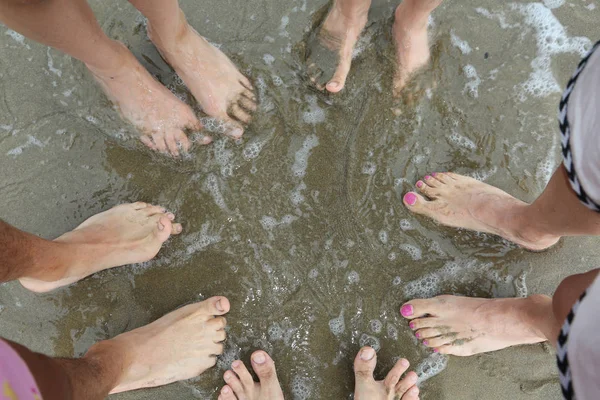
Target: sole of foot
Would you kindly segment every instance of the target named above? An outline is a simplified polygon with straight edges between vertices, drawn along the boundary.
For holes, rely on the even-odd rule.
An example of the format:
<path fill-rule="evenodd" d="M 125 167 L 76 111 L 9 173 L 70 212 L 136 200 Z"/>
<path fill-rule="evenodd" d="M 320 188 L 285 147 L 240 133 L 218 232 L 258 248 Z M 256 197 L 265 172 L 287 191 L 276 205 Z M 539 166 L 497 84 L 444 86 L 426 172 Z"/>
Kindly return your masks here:
<path fill-rule="evenodd" d="M 370 347 L 363 347 L 357 355 L 354 362 L 355 384 L 354 400 L 419 400 L 419 390 L 416 385 L 417 381 L 417 374 L 411 371 L 405 374 L 409 366 L 408 360 L 404 359 L 400 359 L 388 373 L 385 379 L 381 381 L 376 381 L 373 376 L 374 371 L 377 363 L 377 358 L 375 350 Z"/>
<path fill-rule="evenodd" d="M 409 192 L 404 196 L 403 201 L 406 207 L 412 212 L 426 216 L 443 225 L 475 231 L 489 233 L 500 236 L 529 250 L 536 251 L 542 251 L 556 244 L 560 237 L 539 234 L 531 231 L 531 225 L 521 217 L 526 215 L 527 204 L 499 189 L 472 178 L 452 173 L 432 173 L 416 183 L 417 192 Z"/>
<path fill-rule="evenodd" d="M 283 400 L 284 396 L 278 379 L 274 362 L 266 352 L 260 350 L 253 353 L 251 357 L 252 367 L 260 382 L 255 382 L 245 365 L 239 360 L 232 362 L 232 369 L 225 372 L 224 377 L 226 384 L 222 387 L 218 400 Z"/>
<path fill-rule="evenodd" d="M 329 11 L 317 33 L 308 40 L 306 63 L 308 76 L 314 86 L 320 90 L 326 90 L 331 93 L 338 93 L 343 89 L 350 70 L 355 46 L 367 23 L 370 2 L 357 6 L 349 7 L 346 3 L 334 1 Z"/>
<path fill-rule="evenodd" d="M 410 320 L 409 326 L 415 332 L 415 336 L 435 352 L 460 356 L 465 356 L 494 351 L 517 345 L 539 343 L 547 340 L 543 333 L 551 331 L 553 324 L 552 300 L 548 296 L 534 295 L 527 298 L 487 299 L 445 295 L 429 299 L 416 299 L 404 304 L 400 310 L 402 316 Z"/>
<path fill-rule="evenodd" d="M 160 33 L 148 24 L 148 35 L 164 58 L 173 68 L 194 96 L 204 113 L 219 120 L 222 124 L 223 133 L 235 139 L 239 139 L 244 134 L 244 128 L 252 121 L 252 114 L 257 110 L 257 99 L 253 87 L 248 78 L 243 75 L 226 55 L 211 44 L 187 23 L 185 16 L 181 12 L 181 20 L 182 31 L 173 39 L 168 41 L 162 38 Z"/>
<path fill-rule="evenodd" d="M 119 266 L 147 261 L 155 257 L 166 240 L 173 234 L 179 234 L 182 230 L 181 224 L 174 223 L 175 215 L 169 212 L 163 207 L 139 202 L 135 203 L 118 205 L 104 212 L 92 216 L 76 228 L 54 240 L 60 254 L 59 259 L 64 260 L 63 270 L 54 272 L 50 277 L 41 276 L 21 278 L 20 283 L 26 288 L 35 292 L 47 292 L 71 284 L 99 271 Z"/>
<path fill-rule="evenodd" d="M 216 296 L 201 302 L 182 307 L 145 326 L 92 346 L 84 357 L 95 362 L 106 359 L 112 362 L 116 359 L 122 360 L 122 373 L 117 383 L 110 393 L 117 393 L 144 388 L 160 386 L 198 376 L 216 364 L 216 357 L 223 352 L 223 342 L 226 338 L 226 319 L 222 316 L 230 310 L 230 302 L 224 297 Z"/>
<path fill-rule="evenodd" d="M 165 87 L 155 80 L 124 45 L 118 42 L 114 42 L 115 51 L 116 67 L 110 70 L 100 70 L 87 66 L 108 97 L 113 103 L 123 118 L 135 126 L 142 134 L 140 139 L 145 145 L 154 150 L 177 157 L 183 152 L 188 152 L 192 144 L 185 131 L 200 131 L 203 127 L 191 108 L 176 97 Z M 212 139 L 205 135 L 198 144 L 209 144 Z"/>

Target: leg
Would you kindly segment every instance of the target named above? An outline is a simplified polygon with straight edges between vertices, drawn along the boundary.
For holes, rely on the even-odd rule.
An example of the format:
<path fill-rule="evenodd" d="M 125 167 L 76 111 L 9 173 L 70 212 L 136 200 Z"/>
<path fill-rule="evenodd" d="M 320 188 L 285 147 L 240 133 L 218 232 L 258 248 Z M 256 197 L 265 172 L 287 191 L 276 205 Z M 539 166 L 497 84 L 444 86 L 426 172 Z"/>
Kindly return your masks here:
<path fill-rule="evenodd" d="M 419 400 L 419 390 L 416 385 L 417 381 L 417 376 L 413 371 L 406 373 L 403 379 L 400 379 L 407 370 L 409 366 L 408 360 L 404 359 L 400 359 L 390 371 L 384 380 L 380 381 L 375 381 L 373 375 L 377 361 L 376 353 L 374 349 L 370 347 L 363 347 L 357 355 L 354 362 L 355 382 L 355 387 L 354 400 Z"/>
<path fill-rule="evenodd" d="M 315 38 L 307 44 L 310 53 L 307 58 L 308 73 L 311 80 L 320 91 L 326 89 L 332 93 L 336 93 L 342 90 L 351 66 L 353 51 L 357 41 L 367 22 L 371 0 L 333 0 L 330 10 Z"/>
<path fill-rule="evenodd" d="M 441 296 L 431 299 L 415 299 L 403 305 L 401 309 L 401 315 L 410 320 L 409 326 L 414 330 L 417 338 L 422 339 L 425 346 L 433 348 L 435 352 L 465 356 L 502 349 L 511 346 L 549 341 L 555 345 L 560 327 L 574 304 L 584 291 L 596 279 L 599 269 L 587 273 L 568 277 L 560 284 L 552 298 L 542 295 L 534 295 L 527 298 L 492 299 L 472 298 L 457 296 Z"/>
<path fill-rule="evenodd" d="M 129 0 L 148 20 L 148 33 L 150 38 L 190 90 L 206 114 L 221 119 L 225 124 L 225 134 L 238 139 L 243 133 L 243 126 L 251 121 L 251 113 L 256 110 L 256 98 L 251 84 L 247 78 L 241 74 L 227 56 L 209 43 L 188 24 L 177 0 Z"/>
<path fill-rule="evenodd" d="M 451 173 L 432 174 L 416 184 L 418 189 L 425 197 L 413 192 L 406 193 L 404 203 L 411 211 L 425 215 L 445 225 L 495 234 L 529 249 L 536 250 L 543 250 L 555 244 L 561 236 L 600 235 L 600 214 L 592 211 L 579 202 L 569 183 L 564 167 L 561 165 L 554 174 L 544 192 L 531 204 L 527 204 L 496 188 L 471 178 Z"/>
<path fill-rule="evenodd" d="M 442 0 L 403 0 L 401 4 L 397 7 L 395 14 L 395 21 L 393 27 L 393 33 L 397 54 L 397 70 L 394 79 L 394 95 L 398 96 L 413 73 L 427 64 L 429 60 L 430 56 L 427 27 L 430 14 L 441 4 Z"/>
<path fill-rule="evenodd" d="M 237 360 L 232 363 L 232 367 L 233 371 L 229 370 L 225 372 L 224 377 L 226 384 L 222 389 L 220 394 L 217 400 L 282 400 L 284 399 L 280 384 L 278 380 L 274 362 L 266 352 L 262 351 L 255 351 L 251 357 L 252 367 L 259 379 L 259 382 L 255 382 L 250 373 L 242 362 Z"/>
<path fill-rule="evenodd" d="M 0 220 L 0 258 L 3 266 L 0 272 L 0 282 L 18 279 L 25 288 L 38 292 L 46 292 L 82 279 L 98 271 L 122 265 L 146 261 L 154 257 L 171 234 L 181 233 L 181 225 L 172 222 L 175 217 L 163 208 L 142 203 L 120 205 L 90 218 L 74 230 L 63 235 L 52 241 L 43 240 L 35 236 L 21 231 L 5 223 Z"/>
<path fill-rule="evenodd" d="M 164 385 L 169 383 L 194 377 L 215 365 L 217 355 L 222 354 L 223 348 L 222 342 L 225 338 L 225 318 L 218 316 L 229 312 L 229 301 L 223 297 L 214 297 L 205 301 L 183 307 L 148 325 L 120 335 L 112 339 L 97 343 L 81 359 L 55 359 L 32 352 L 22 346 L 7 341 L 26 364 L 37 383 L 44 399 L 48 400 L 79 399 L 99 400 L 106 398 L 109 394 L 149 387 Z"/>
<path fill-rule="evenodd" d="M 11 28 L 34 40 L 62 51 L 84 62 L 100 84 L 110 100 L 117 105 L 124 118 L 139 128 L 142 133 L 142 141 L 150 147 L 164 152 L 168 149 L 174 155 L 179 154 L 178 143 L 187 151 L 190 144 L 182 129 L 188 128 L 197 130 L 202 127 L 190 107 L 181 102 L 164 87 L 151 77 L 135 58 L 123 45 L 108 38 L 100 28 L 86 0 L 5 0 L 0 2 L 0 20 Z"/>

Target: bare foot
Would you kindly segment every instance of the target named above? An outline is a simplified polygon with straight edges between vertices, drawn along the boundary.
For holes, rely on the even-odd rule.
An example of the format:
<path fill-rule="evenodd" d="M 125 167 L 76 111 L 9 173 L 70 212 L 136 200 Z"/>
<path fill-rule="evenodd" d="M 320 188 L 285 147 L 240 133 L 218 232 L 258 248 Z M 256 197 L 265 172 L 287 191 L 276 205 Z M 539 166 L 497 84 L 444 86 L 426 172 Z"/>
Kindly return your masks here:
<path fill-rule="evenodd" d="M 418 299 L 412 300 L 401 307 L 401 316 L 411 320 L 409 327 L 415 331 L 416 338 L 423 340 L 423 344 L 442 354 L 451 354 L 459 356 L 468 356 L 480 353 L 493 351 L 516 345 L 538 343 L 548 340 L 543 332 L 552 332 L 555 324 L 551 298 L 543 295 L 534 295 L 526 298 L 489 299 L 444 295 L 429 299 Z"/>
<path fill-rule="evenodd" d="M 358 5 L 354 2 L 334 1 L 330 10 L 316 36 L 307 44 L 309 53 L 307 58 L 308 74 L 311 80 L 320 91 L 326 89 L 333 94 L 342 90 L 351 66 L 354 47 L 368 20 L 368 13 L 371 2 L 367 0 Z"/>
<path fill-rule="evenodd" d="M 397 8 L 395 12 L 395 21 L 393 25 L 393 35 L 396 48 L 397 66 L 396 72 L 394 78 L 394 96 L 399 96 L 402 90 L 406 85 L 409 80 L 416 72 L 427 64 L 430 58 L 430 51 L 429 47 L 427 26 L 430 13 L 441 3 L 441 0 L 408 0 L 402 2 Z"/>
<path fill-rule="evenodd" d="M 405 195 L 403 200 L 405 205 L 413 212 L 427 216 L 444 225 L 495 234 L 531 250 L 538 251 L 546 249 L 556 243 L 561 238 L 554 236 L 543 235 L 538 232 L 532 232 L 522 217 L 528 205 L 499 189 L 472 178 L 452 173 L 432 173 L 416 183 L 417 190 L 427 198 L 411 191 Z"/>
<path fill-rule="evenodd" d="M 120 335 L 112 339 L 98 343 L 90 348 L 84 357 L 90 360 L 99 359 L 111 354 L 113 359 L 123 359 L 122 374 L 110 393 L 117 393 L 144 388 L 160 386 L 198 376 L 216 364 L 216 357 L 223 352 L 223 342 L 226 338 L 226 319 L 219 316 L 228 313 L 231 303 L 224 297 L 213 297 L 203 301 L 180 308 L 145 326 Z"/>
<path fill-rule="evenodd" d="M 402 380 L 400 379 L 409 367 L 409 362 L 405 359 L 400 359 L 389 372 L 384 380 L 380 381 L 375 381 L 373 375 L 377 362 L 377 358 L 375 350 L 370 347 L 363 347 L 358 353 L 354 361 L 355 383 L 355 389 L 354 400 L 419 400 L 419 390 L 416 385 L 417 379 L 417 374 L 411 371 L 407 373 Z"/>
<path fill-rule="evenodd" d="M 168 212 L 162 207 L 150 205 L 140 202 L 120 205 L 89 218 L 75 229 L 57 238 L 54 242 L 62 244 L 61 248 L 70 262 L 64 265 L 64 270 L 58 271 L 52 271 L 52 276 L 46 277 L 28 277 L 20 279 L 21 284 L 27 289 L 37 292 L 46 292 L 73 283 L 101 270 L 123 265 L 147 261 L 153 258 L 158 252 L 165 241 L 173 234 L 179 234 L 182 229 L 180 224 L 171 222 L 176 218 L 173 214 Z"/>
<path fill-rule="evenodd" d="M 253 353 L 251 357 L 252 366 L 259 379 L 260 382 L 255 382 L 250 373 L 242 362 L 237 360 L 232 363 L 232 367 L 233 371 L 229 370 L 225 372 L 224 379 L 227 384 L 223 387 L 217 400 L 283 400 L 284 398 L 279 381 L 278 380 L 274 362 L 266 352 L 261 350 Z"/>
<path fill-rule="evenodd" d="M 190 107 L 175 97 L 169 90 L 154 79 L 123 44 L 114 41 L 115 46 L 120 56 L 118 66 L 108 72 L 88 67 L 108 97 L 115 105 L 123 117 L 139 129 L 142 133 L 141 140 L 150 148 L 164 153 L 168 152 L 175 156 L 180 155 L 180 149 L 187 152 L 190 147 L 190 142 L 185 133 L 186 129 L 197 131 L 203 127 Z M 202 144 L 211 143 L 210 137 L 204 137 Z"/>
<path fill-rule="evenodd" d="M 190 90 L 206 114 L 224 121 L 225 127 L 225 134 L 234 138 L 240 138 L 244 131 L 243 125 L 249 124 L 252 118 L 251 114 L 257 109 L 256 98 L 253 87 L 248 79 L 242 75 L 226 55 L 212 45 L 188 24 L 182 12 L 181 32 L 172 39 L 162 40 L 160 36 L 148 22 L 148 35 L 165 59 L 175 70 L 179 76 Z"/>

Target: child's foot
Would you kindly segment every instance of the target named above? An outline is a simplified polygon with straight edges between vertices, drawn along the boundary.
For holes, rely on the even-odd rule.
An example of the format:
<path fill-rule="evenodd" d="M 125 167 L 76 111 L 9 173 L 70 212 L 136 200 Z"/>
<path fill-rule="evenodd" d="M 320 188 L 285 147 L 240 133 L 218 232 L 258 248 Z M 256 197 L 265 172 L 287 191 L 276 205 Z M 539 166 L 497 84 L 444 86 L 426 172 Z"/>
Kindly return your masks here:
<path fill-rule="evenodd" d="M 309 54 L 307 58 L 308 74 L 311 80 L 320 91 L 326 89 L 333 94 L 342 90 L 351 66 L 354 47 L 368 20 L 368 10 L 372 1 L 368 0 L 357 6 L 352 2 L 334 1 L 329 12 L 317 34 L 308 45 Z"/>
<path fill-rule="evenodd" d="M 405 359 L 400 359 L 389 372 L 384 380 L 380 381 L 375 381 L 373 375 L 377 361 L 376 351 L 370 347 L 363 347 L 357 355 L 354 362 L 355 382 L 355 387 L 354 400 L 419 400 L 419 390 L 416 385 L 417 381 L 417 375 L 413 371 L 409 372 L 401 379 L 402 375 L 405 373 L 409 366 L 409 362 Z"/>
<path fill-rule="evenodd" d="M 252 354 L 251 359 L 252 367 L 259 379 L 259 382 L 255 382 L 250 373 L 242 362 L 238 360 L 232 363 L 232 370 L 225 371 L 224 378 L 226 384 L 221 391 L 218 400 L 283 400 L 284 398 L 279 381 L 278 380 L 274 362 L 266 352 L 262 351 L 257 351 Z"/>
<path fill-rule="evenodd" d="M 120 378 L 110 393 L 116 393 L 144 388 L 160 386 L 198 376 L 216 364 L 216 357 L 223 352 L 223 342 L 226 338 L 226 319 L 219 316 L 228 313 L 231 303 L 224 297 L 213 297 L 203 301 L 180 308 L 147 325 L 92 346 L 84 357 L 91 360 L 115 352 L 115 358 L 124 360 Z"/>
<path fill-rule="evenodd" d="M 101 270 L 123 265 L 148 261 L 156 255 L 166 240 L 173 234 L 179 234 L 182 229 L 180 224 L 171 222 L 175 219 L 174 214 L 168 212 L 162 207 L 150 205 L 140 202 L 131 204 L 123 204 L 89 218 L 75 229 L 57 238 L 54 242 L 61 245 L 61 249 L 64 254 L 65 263 L 62 271 L 52 271 L 52 276 L 20 279 L 21 284 L 27 289 L 37 292 L 46 292 L 73 283 Z"/>
<path fill-rule="evenodd" d="M 552 300 L 549 296 L 535 295 L 525 298 L 487 299 L 445 295 L 429 299 L 418 299 L 412 300 L 401 307 L 401 316 L 411 320 L 409 325 L 418 339 L 423 340 L 423 344 L 442 354 L 451 354 L 459 356 L 468 356 L 480 353 L 493 351 L 516 345 L 538 343 L 548 340 L 542 332 L 551 332 L 555 322 L 553 317 Z"/>
<path fill-rule="evenodd" d="M 122 117 L 138 128 L 142 134 L 141 138 L 142 142 L 152 149 L 177 156 L 180 154 L 180 149 L 187 152 L 191 144 L 184 131 L 188 129 L 196 132 L 203 127 L 190 107 L 175 97 L 169 90 L 154 79 L 125 46 L 118 42 L 114 42 L 115 49 L 119 56 L 118 66 L 110 70 L 99 70 L 88 67 L 108 97 L 118 109 Z M 207 144 L 212 140 L 208 137 L 204 137 L 202 144 Z"/>
<path fill-rule="evenodd" d="M 521 226 L 523 221 L 518 217 L 528 205 L 499 189 L 472 178 L 452 173 L 432 173 L 416 183 L 417 190 L 427 198 L 411 191 L 405 195 L 403 200 L 405 205 L 413 212 L 427 216 L 439 223 L 448 226 L 495 234 L 531 250 L 537 251 L 546 249 L 556 243 L 561 238 L 537 233 L 530 233 L 531 229 L 526 226 Z"/>
<path fill-rule="evenodd" d="M 430 12 L 441 3 L 441 0 L 424 0 L 422 5 L 410 0 L 408 1 L 403 1 L 397 8 L 395 12 L 395 21 L 393 25 L 393 35 L 396 49 L 397 67 L 394 79 L 394 96 L 399 96 L 402 90 L 413 75 L 427 64 L 430 58 L 430 53 L 427 28 L 429 16 Z"/>
<path fill-rule="evenodd" d="M 252 113 L 257 109 L 256 98 L 253 87 L 248 79 L 242 75 L 226 55 L 209 43 L 185 21 L 185 17 L 182 12 L 182 31 L 168 42 L 163 42 L 159 34 L 152 30 L 152 26 L 148 23 L 148 35 L 165 59 L 174 69 L 192 93 L 206 114 L 219 119 L 225 124 L 225 134 L 234 138 L 240 138 L 244 131 L 244 125 L 249 124 L 252 118 Z"/>

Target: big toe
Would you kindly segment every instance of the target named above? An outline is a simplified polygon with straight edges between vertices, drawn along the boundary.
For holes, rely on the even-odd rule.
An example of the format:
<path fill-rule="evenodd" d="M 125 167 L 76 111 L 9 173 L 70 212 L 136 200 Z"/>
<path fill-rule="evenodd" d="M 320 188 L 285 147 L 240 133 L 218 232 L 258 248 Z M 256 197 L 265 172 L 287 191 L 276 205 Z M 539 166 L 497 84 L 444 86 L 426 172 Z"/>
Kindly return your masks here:
<path fill-rule="evenodd" d="M 356 381 L 357 384 L 361 382 L 369 381 L 369 382 L 374 380 L 373 375 L 374 370 L 376 366 L 377 360 L 376 354 L 375 350 L 371 347 L 366 346 L 366 347 L 361 348 L 356 357 L 354 363 L 354 369 Z"/>
<path fill-rule="evenodd" d="M 426 200 L 424 197 L 417 193 L 413 192 L 407 192 L 403 198 L 403 202 L 408 209 L 413 212 L 420 214 L 429 215 L 431 214 L 430 209 L 430 201 Z"/>
<path fill-rule="evenodd" d="M 259 379 L 262 386 L 265 387 L 275 388 L 276 389 L 280 387 L 279 383 L 274 362 L 271 358 L 266 352 L 260 350 L 253 353 L 251 357 L 252 364 L 253 368 L 257 375 Z"/>
<path fill-rule="evenodd" d="M 347 77 L 349 73 L 351 65 L 352 54 L 345 54 L 341 56 L 340 61 L 334 75 L 327 84 L 326 87 L 327 90 L 332 93 L 338 93 L 344 88 Z"/>

